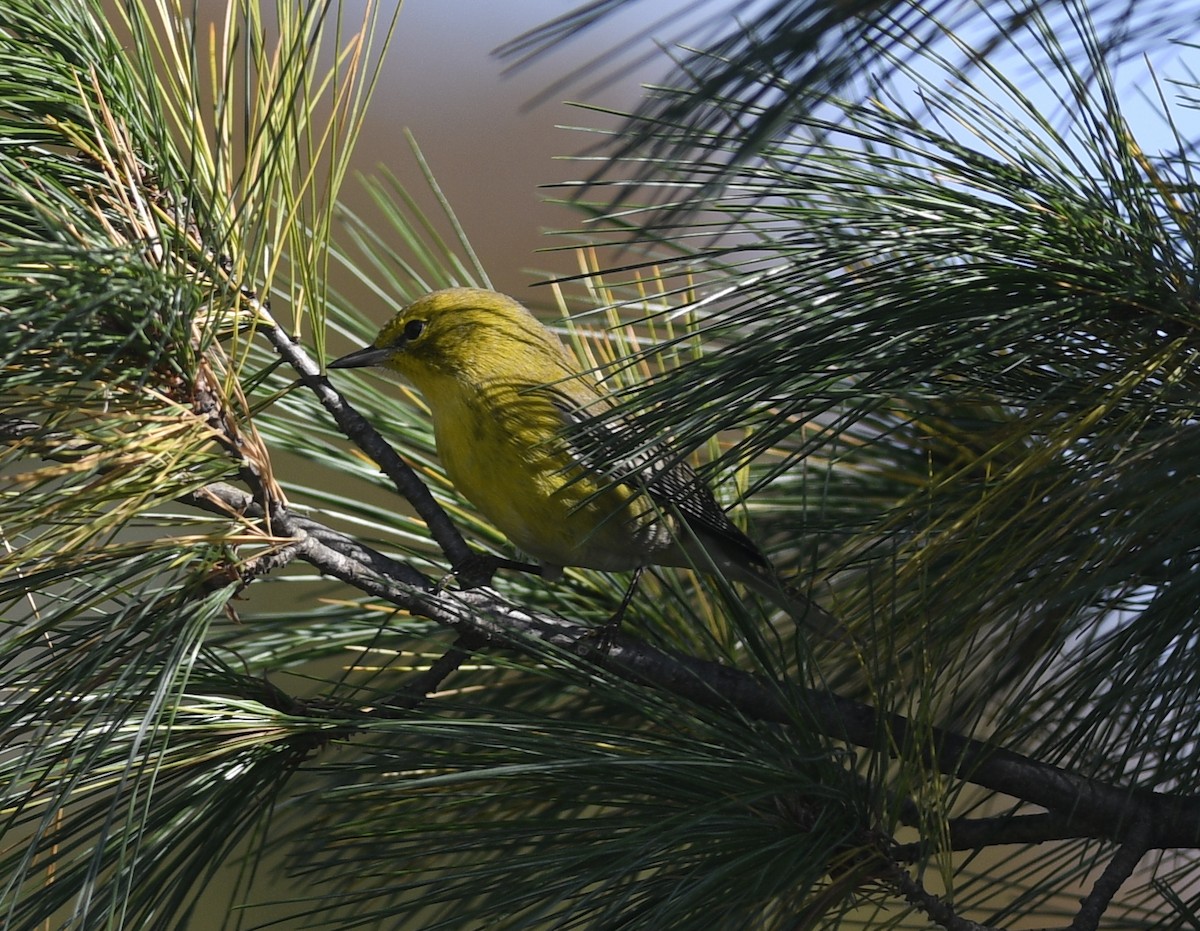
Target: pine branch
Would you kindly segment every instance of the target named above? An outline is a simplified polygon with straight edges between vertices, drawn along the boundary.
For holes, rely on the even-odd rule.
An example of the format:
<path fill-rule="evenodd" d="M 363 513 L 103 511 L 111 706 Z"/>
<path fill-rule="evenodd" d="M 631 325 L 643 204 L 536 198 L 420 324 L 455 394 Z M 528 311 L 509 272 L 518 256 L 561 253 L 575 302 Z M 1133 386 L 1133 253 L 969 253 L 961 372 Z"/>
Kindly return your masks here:
<path fill-rule="evenodd" d="M 455 567 L 471 564 L 476 557 L 448 516 L 410 466 L 391 448 L 374 427 L 334 390 L 314 360 L 278 325 L 267 327 L 267 335 L 279 355 L 294 368 L 304 384 L 314 392 L 321 403 L 334 418 L 340 429 L 372 458 L 426 523 L 434 539 Z"/>
<path fill-rule="evenodd" d="M 1044 812 L 1025 815 L 1013 814 L 987 818 L 970 819 L 964 818 L 950 820 L 947 826 L 948 837 L 943 846 L 948 850 L 976 850 L 992 846 L 1014 844 L 1026 845 L 1087 837 L 1103 837 L 1097 828 L 1089 831 L 1078 823 L 1069 813 Z M 928 841 L 899 845 L 892 852 L 894 857 L 900 862 L 914 862 L 928 856 L 934 848 Z M 919 821 L 909 819 L 907 823 L 919 826 Z"/>
<path fill-rule="evenodd" d="M 408 710 L 422 702 L 438 689 L 443 681 L 454 672 L 483 645 L 483 640 L 474 632 L 463 632 L 453 645 L 426 670 L 411 680 L 401 689 L 392 695 L 384 696 L 376 701 L 376 715 L 389 716 L 399 710 Z"/>
<path fill-rule="evenodd" d="M 1090 893 L 1082 900 L 1080 909 L 1069 927 L 1069 931 L 1095 931 L 1103 914 L 1121 886 L 1132 874 L 1148 848 L 1149 825 L 1140 823 L 1130 834 L 1126 843 L 1118 850 L 1095 883 Z"/>
<path fill-rule="evenodd" d="M 908 718 L 817 689 L 802 689 L 769 681 L 720 663 L 665 651 L 625 634 L 612 635 L 605 650 L 591 628 L 510 602 L 494 590 L 440 591 L 414 570 L 316 522 L 282 511 L 273 518 L 276 531 L 294 534 L 296 555 L 328 575 L 413 613 L 451 627 L 475 644 L 499 643 L 528 652 L 533 644 L 557 650 L 641 684 L 666 690 L 706 708 L 732 707 L 747 717 L 770 723 L 810 726 L 831 737 L 879 752 L 916 741 Z M 1200 797 L 1170 795 L 1104 783 L 950 731 L 930 727 L 923 754 L 927 763 L 941 772 L 1051 810 L 1045 819 L 1012 822 L 1007 834 L 990 818 L 973 827 L 960 826 L 957 846 L 974 846 L 1044 839 L 1102 837 L 1147 849 L 1200 846 Z M 209 486 L 207 495 L 242 513 L 253 513 L 251 496 L 229 486 Z M 793 698 L 796 704 L 784 703 L 783 694 Z"/>
<path fill-rule="evenodd" d="M 287 550 L 294 556 L 303 556 L 310 552 L 308 540 L 315 541 L 330 552 L 336 552 L 351 563 L 359 567 L 358 571 L 388 577 L 410 587 L 433 590 L 433 582 L 409 564 L 399 562 L 369 547 L 362 545 L 354 538 L 313 520 L 294 514 L 282 508 L 275 516 L 278 523 L 276 529 L 296 538 Z M 260 519 L 265 516 L 261 507 L 250 494 L 226 483 L 213 483 L 184 498 L 184 502 L 210 513 L 227 517 L 233 516 Z"/>
<path fill-rule="evenodd" d="M 889 871 L 888 879 L 906 900 L 927 915 L 933 922 L 947 931 L 998 931 L 993 926 L 985 925 L 963 918 L 957 914 L 949 903 L 926 890 L 923 885 L 906 871 L 898 866 Z"/>

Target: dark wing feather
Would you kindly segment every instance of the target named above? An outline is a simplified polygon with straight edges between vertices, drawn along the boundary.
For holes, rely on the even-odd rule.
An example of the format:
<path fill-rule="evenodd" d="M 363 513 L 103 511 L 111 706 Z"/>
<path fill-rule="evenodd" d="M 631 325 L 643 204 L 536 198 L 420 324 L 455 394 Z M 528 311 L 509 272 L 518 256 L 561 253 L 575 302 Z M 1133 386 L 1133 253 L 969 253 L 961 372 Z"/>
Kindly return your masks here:
<path fill-rule="evenodd" d="M 577 459 L 590 471 L 607 479 L 643 489 L 664 513 L 678 515 L 699 538 L 717 542 L 750 565 L 766 569 L 770 563 L 756 545 L 732 523 L 704 482 L 692 468 L 627 420 L 597 416 L 612 408 L 606 399 L 598 398 L 591 410 L 583 408 L 577 400 L 554 386 L 545 386 L 536 390 L 545 391 L 567 424 L 566 437 Z M 630 441 L 633 436 L 645 441 L 635 445 Z"/>

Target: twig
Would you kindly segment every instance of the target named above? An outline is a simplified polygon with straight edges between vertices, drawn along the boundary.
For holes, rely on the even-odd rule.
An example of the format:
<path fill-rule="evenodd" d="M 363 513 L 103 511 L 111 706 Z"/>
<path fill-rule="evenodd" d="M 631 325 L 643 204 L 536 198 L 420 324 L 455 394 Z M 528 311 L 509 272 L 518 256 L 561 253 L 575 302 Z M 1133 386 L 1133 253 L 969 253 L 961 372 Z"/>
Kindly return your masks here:
<path fill-rule="evenodd" d="M 227 394 L 206 358 L 201 358 L 196 366 L 191 389 L 191 405 L 194 413 L 203 418 L 216 440 L 238 465 L 238 474 L 267 514 L 268 525 L 273 514 L 286 505 L 286 499 L 282 489 L 271 475 L 269 457 L 252 423 L 248 421 L 241 422 L 231 411 Z M 240 386 L 234 386 L 235 397 L 241 398 Z"/>
<path fill-rule="evenodd" d="M 1083 825 L 1069 813 L 1046 812 L 1024 815 L 1013 814 L 987 818 L 969 819 L 954 819 L 949 822 L 947 844 L 936 849 L 961 850 L 972 850 L 1004 844 L 1032 844 L 1084 837 L 1103 837 L 1107 835 L 1092 825 Z M 912 862 L 927 856 L 935 846 L 926 840 L 909 844 L 897 845 L 892 851 L 893 856 L 900 862 Z"/>
<path fill-rule="evenodd" d="M 273 706 L 293 714 L 319 714 L 359 721 L 400 718 L 426 700 L 448 676 L 458 669 L 484 642 L 476 633 L 466 633 L 460 635 L 449 649 L 425 670 L 412 678 L 402 687 L 389 695 L 377 696 L 366 706 L 352 701 L 333 699 L 320 699 L 304 701 L 293 699 L 287 708 L 277 700 Z M 349 736 L 362 729 L 361 725 L 349 724 L 340 731 L 317 732 L 312 747 L 317 748 L 335 737 Z"/>
<path fill-rule="evenodd" d="M 985 925 L 963 918 L 957 914 L 949 903 L 928 891 L 904 869 L 895 866 L 887 872 L 887 878 L 907 901 L 925 914 L 935 923 L 947 931 L 997 931 L 993 926 Z"/>
<path fill-rule="evenodd" d="M 450 649 L 421 674 L 405 685 L 401 692 L 408 699 L 422 700 L 430 693 L 436 690 L 447 676 L 459 668 L 468 657 L 484 643 L 478 637 L 468 633 L 460 635 Z M 390 704 L 394 703 L 386 699 L 381 703 Z"/>
<path fill-rule="evenodd" d="M 344 434 L 354 442 L 375 462 L 393 483 L 402 496 L 406 498 L 429 528 L 431 534 L 454 568 L 471 562 L 473 553 L 448 516 L 413 470 L 366 420 L 333 388 L 316 363 L 281 327 L 273 325 L 265 328 L 266 335 L 282 358 L 294 368 L 303 383 L 314 392 L 321 404 L 329 411 Z"/>
<path fill-rule="evenodd" d="M 303 541 L 311 537 L 325 545 L 330 551 L 342 554 L 369 572 L 394 579 L 408 586 L 430 590 L 434 589 L 434 583 L 410 565 L 399 562 L 361 543 L 355 538 L 332 529 L 316 521 L 296 515 L 286 510 L 275 514 L 274 530 L 298 539 L 288 546 L 289 558 L 303 555 Z M 227 483 L 214 482 L 185 497 L 183 501 L 208 512 L 228 517 L 233 516 L 255 518 L 263 517 L 262 509 L 249 494 Z"/>
<path fill-rule="evenodd" d="M 1139 822 L 1136 828 L 1131 832 L 1127 841 L 1116 852 L 1105 868 L 1089 893 L 1081 902 L 1081 907 L 1070 926 L 1070 931 L 1095 931 L 1102 916 L 1120 887 L 1132 874 L 1148 847 L 1149 827 L 1146 822 Z"/>
<path fill-rule="evenodd" d="M 459 635 L 454 644 L 426 670 L 406 683 L 404 687 L 391 695 L 376 699 L 375 704 L 383 716 L 393 716 L 396 712 L 409 710 L 421 703 L 433 692 L 437 690 L 445 679 L 462 665 L 485 641 L 474 632 L 467 632 Z"/>
<path fill-rule="evenodd" d="M 11 442 L 31 436 L 36 436 L 42 428 L 39 423 L 8 415 L 0 415 L 0 441 Z"/>

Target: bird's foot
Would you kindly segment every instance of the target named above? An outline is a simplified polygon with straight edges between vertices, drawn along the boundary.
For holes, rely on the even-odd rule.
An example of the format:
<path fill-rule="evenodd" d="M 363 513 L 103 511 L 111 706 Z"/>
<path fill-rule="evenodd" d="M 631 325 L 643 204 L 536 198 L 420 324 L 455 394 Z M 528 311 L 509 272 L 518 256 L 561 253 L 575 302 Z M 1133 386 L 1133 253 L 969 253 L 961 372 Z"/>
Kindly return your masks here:
<path fill-rule="evenodd" d="M 589 632 L 590 636 L 595 637 L 598 649 L 607 653 L 612 647 L 619 632 L 625 614 L 631 602 L 645 567 L 638 567 L 634 572 L 632 579 L 617 609 L 603 625 Z"/>
<path fill-rule="evenodd" d="M 471 589 L 490 585 L 492 579 L 496 572 L 502 569 L 509 569 L 539 575 L 544 575 L 542 567 L 536 564 L 513 560 L 487 553 L 473 552 L 456 566 L 436 584 L 435 591 L 441 591 L 452 576 L 462 589 Z"/>

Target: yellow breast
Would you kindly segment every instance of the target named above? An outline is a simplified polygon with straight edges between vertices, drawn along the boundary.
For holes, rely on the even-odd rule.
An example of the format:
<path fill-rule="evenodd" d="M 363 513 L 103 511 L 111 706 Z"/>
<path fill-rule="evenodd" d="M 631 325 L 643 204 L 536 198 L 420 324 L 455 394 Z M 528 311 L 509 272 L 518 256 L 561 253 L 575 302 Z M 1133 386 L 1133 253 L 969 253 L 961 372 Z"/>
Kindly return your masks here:
<path fill-rule="evenodd" d="M 671 545 L 670 534 L 646 497 L 624 486 L 608 487 L 608 482 L 579 468 L 562 433 L 564 417 L 547 396 L 523 392 L 511 385 L 493 384 L 483 389 L 464 390 L 461 384 L 438 391 L 433 385 L 424 392 L 432 408 L 439 455 L 451 481 L 516 547 L 542 562 L 558 566 L 581 566 L 612 571 L 628 570 L 655 560 L 650 558 Z"/>

